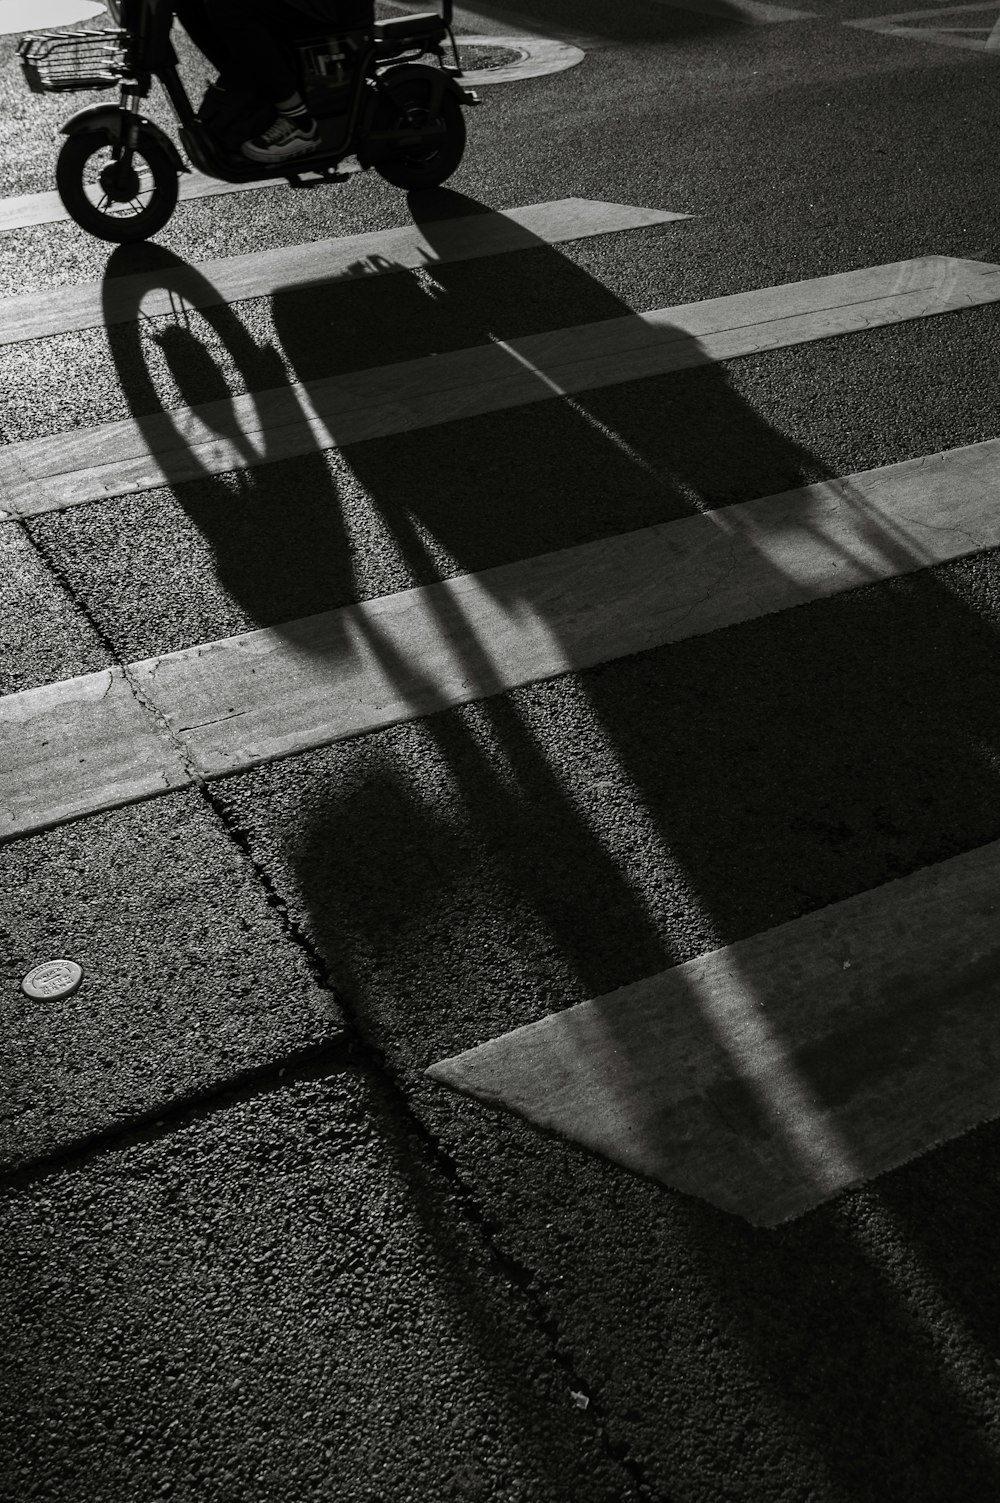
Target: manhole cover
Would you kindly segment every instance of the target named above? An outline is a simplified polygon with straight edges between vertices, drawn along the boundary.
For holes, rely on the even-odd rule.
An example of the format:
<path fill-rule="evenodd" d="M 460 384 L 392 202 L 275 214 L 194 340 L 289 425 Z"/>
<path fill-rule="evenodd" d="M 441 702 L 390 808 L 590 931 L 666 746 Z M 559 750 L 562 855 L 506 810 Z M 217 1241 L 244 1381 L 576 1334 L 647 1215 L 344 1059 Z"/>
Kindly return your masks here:
<path fill-rule="evenodd" d="M 527 55 L 521 47 L 483 45 L 463 43 L 459 38 L 459 54 L 464 71 L 480 71 L 511 66 L 523 60 Z"/>
<path fill-rule="evenodd" d="M 36 966 L 23 978 L 21 985 L 25 995 L 38 1000 L 58 1000 L 69 996 L 77 990 L 82 980 L 82 969 L 76 962 L 66 959 L 55 959 Z"/>

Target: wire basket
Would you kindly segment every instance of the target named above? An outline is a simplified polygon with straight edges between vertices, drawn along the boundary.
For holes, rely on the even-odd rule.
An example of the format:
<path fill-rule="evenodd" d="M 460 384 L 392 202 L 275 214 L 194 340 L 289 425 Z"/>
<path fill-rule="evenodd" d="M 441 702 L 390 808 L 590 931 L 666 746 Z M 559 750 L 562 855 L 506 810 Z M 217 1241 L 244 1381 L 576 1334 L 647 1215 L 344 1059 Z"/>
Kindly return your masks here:
<path fill-rule="evenodd" d="M 38 93 L 100 89 L 114 87 L 131 75 L 126 45 L 127 33 L 120 30 L 90 30 L 75 32 L 42 32 L 23 37 L 17 49 L 23 74 L 32 91 Z"/>

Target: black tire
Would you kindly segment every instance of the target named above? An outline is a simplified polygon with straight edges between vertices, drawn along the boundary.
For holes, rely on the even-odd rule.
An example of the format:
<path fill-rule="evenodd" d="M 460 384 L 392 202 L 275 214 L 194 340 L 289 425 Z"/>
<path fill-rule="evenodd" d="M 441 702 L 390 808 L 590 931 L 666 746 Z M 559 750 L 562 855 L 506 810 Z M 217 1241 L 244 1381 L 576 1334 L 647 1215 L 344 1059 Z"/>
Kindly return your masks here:
<path fill-rule="evenodd" d="M 396 148 L 378 156 L 372 163 L 379 175 L 395 186 L 407 190 L 437 187 L 453 174 L 461 160 L 466 146 L 466 127 L 461 105 L 453 93 L 445 92 L 435 122 L 443 126 L 444 134 L 426 145 Z M 385 103 L 381 103 L 376 116 L 378 130 L 392 129 L 398 122 L 398 117 L 410 114 L 417 125 L 428 123 L 427 106 L 430 85 L 420 80 L 408 80 L 391 87 L 391 100 L 399 115 L 393 119 Z"/>
<path fill-rule="evenodd" d="M 56 183 L 60 198 L 71 217 L 84 229 L 98 238 L 120 244 L 141 241 L 156 233 L 167 223 L 178 201 L 178 177 L 176 169 L 163 147 L 147 132 L 141 132 L 132 156 L 138 172 L 145 168 L 151 184 L 142 186 L 140 192 L 148 197 L 143 201 L 138 194 L 128 203 L 115 203 L 105 195 L 96 202 L 87 194 L 88 183 L 95 196 L 101 194 L 100 185 L 88 180 L 98 166 L 92 160 L 101 152 L 110 163 L 112 142 L 107 132 L 92 131 L 68 137 L 59 154 L 56 169 Z"/>

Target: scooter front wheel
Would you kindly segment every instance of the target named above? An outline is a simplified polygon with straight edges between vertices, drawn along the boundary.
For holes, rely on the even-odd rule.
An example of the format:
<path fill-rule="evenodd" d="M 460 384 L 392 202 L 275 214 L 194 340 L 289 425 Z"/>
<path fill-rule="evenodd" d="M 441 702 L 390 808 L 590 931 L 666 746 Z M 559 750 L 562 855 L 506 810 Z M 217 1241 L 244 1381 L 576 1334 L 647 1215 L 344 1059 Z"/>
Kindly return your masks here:
<path fill-rule="evenodd" d="M 118 243 L 142 241 L 162 228 L 169 219 L 178 201 L 178 181 L 176 169 L 159 143 L 147 133 L 140 133 L 137 144 L 125 159 L 106 132 L 90 131 L 68 137 L 59 153 L 56 170 L 56 183 L 60 198 L 71 217 L 84 229 L 101 239 Z"/>

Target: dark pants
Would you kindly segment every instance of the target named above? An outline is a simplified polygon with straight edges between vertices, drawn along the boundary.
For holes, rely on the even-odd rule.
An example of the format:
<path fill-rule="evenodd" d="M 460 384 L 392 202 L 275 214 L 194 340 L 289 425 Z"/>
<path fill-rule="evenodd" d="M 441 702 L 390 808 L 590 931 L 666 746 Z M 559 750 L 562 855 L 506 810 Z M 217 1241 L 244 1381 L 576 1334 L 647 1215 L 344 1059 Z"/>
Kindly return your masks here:
<path fill-rule="evenodd" d="M 309 30 L 308 16 L 285 0 L 177 0 L 175 7 L 177 17 L 195 44 L 213 64 L 220 74 L 276 103 L 293 95 L 298 90 L 298 78 L 290 48 L 283 37 Z"/>

